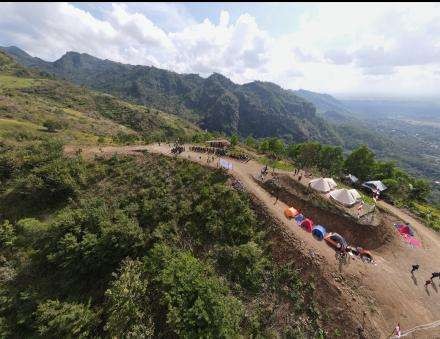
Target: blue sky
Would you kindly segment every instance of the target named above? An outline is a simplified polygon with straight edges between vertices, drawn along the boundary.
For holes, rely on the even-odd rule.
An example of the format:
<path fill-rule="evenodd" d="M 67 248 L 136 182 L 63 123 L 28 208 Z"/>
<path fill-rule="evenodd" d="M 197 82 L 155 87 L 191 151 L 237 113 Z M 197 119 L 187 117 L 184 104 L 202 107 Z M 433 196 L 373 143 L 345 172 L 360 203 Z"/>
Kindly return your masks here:
<path fill-rule="evenodd" d="M 72 50 L 124 63 L 150 65 L 182 73 L 197 73 L 204 77 L 218 71 L 239 84 L 256 80 L 274 82 L 285 88 L 294 89 L 300 88 L 337 95 L 370 96 L 437 96 L 440 85 L 440 3 L 205 3 L 0 3 L 0 45 L 16 45 L 32 55 L 53 61 Z"/>

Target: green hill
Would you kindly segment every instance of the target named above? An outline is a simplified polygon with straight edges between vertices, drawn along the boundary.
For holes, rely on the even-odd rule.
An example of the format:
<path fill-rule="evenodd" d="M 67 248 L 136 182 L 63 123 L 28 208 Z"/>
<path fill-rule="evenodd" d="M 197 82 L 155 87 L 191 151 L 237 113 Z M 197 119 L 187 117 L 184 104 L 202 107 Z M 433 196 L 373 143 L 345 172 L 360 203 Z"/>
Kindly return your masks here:
<path fill-rule="evenodd" d="M 83 87 L 79 87 L 64 81 L 57 80 L 46 72 L 26 68 L 17 64 L 13 59 L 4 53 L 0 51 L 0 135 L 2 140 L 17 141 L 21 142 L 45 138 L 49 132 L 45 125 L 51 124 L 56 127 L 54 135 L 68 143 L 96 143 L 98 139 L 102 142 L 110 142 L 116 140 L 152 139 L 170 137 L 185 137 L 197 130 L 195 126 L 179 118 L 154 109 L 148 108 L 123 101 L 113 96 L 91 91 Z"/>

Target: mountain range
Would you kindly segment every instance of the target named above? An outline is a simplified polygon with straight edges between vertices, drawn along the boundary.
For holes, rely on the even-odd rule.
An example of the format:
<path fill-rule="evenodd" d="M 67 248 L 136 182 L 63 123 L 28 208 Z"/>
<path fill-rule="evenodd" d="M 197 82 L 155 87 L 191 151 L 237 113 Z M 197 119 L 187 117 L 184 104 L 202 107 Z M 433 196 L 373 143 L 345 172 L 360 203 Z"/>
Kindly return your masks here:
<path fill-rule="evenodd" d="M 36 68 L 78 84 L 103 92 L 118 96 L 124 99 L 163 110 L 185 118 L 196 123 L 202 128 L 227 134 L 236 133 L 244 137 L 250 135 L 261 137 L 278 136 L 290 141 L 302 141 L 313 139 L 327 143 L 340 144 L 343 142 L 331 125 L 316 112 L 315 106 L 292 91 L 283 89 L 274 83 L 256 81 L 242 85 L 236 84 L 222 75 L 215 73 L 207 78 L 194 74 L 181 74 L 149 66 L 131 65 L 100 59 L 84 53 L 68 52 L 55 62 L 49 62 L 31 56 L 17 47 L 1 48 L 24 66 Z"/>

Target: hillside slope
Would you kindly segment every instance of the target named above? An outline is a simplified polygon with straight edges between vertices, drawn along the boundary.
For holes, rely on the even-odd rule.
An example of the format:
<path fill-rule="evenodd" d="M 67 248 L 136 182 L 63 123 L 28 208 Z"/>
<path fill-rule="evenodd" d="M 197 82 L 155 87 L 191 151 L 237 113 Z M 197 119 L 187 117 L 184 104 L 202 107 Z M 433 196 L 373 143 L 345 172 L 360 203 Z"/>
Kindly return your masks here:
<path fill-rule="evenodd" d="M 177 117 L 152 109 L 125 102 L 112 96 L 93 92 L 83 87 L 77 87 L 65 81 L 59 81 L 46 73 L 18 65 L 13 59 L 0 51 L 0 135 L 3 140 L 20 141 L 44 138 L 48 133 L 43 124 L 48 121 L 56 124 L 58 132 L 55 134 L 67 142 L 86 143 L 96 143 L 98 139 L 103 142 L 108 142 L 120 138 L 124 139 L 142 138 L 147 140 L 167 137 L 183 137 L 195 131 L 196 127 Z"/>
<path fill-rule="evenodd" d="M 112 94 L 137 103 L 154 107 L 186 118 L 196 122 L 202 127 L 209 130 L 223 132 L 228 134 L 237 133 L 243 136 L 252 135 L 256 137 L 281 136 L 287 140 L 300 141 L 312 139 L 327 143 L 340 144 L 341 140 L 330 125 L 317 115 L 315 107 L 307 101 L 294 94 L 272 83 L 262 82 L 253 82 L 242 85 L 236 84 L 220 74 L 214 74 L 206 79 L 194 74 L 180 74 L 153 67 L 128 65 L 106 60 L 102 60 L 89 55 L 69 52 L 54 62 L 41 62 L 41 59 L 34 58 L 15 47 L 9 47 L 3 49 L 22 64 L 32 67 L 37 67 L 45 71 L 67 79 L 77 84 L 85 85 L 96 90 Z"/>

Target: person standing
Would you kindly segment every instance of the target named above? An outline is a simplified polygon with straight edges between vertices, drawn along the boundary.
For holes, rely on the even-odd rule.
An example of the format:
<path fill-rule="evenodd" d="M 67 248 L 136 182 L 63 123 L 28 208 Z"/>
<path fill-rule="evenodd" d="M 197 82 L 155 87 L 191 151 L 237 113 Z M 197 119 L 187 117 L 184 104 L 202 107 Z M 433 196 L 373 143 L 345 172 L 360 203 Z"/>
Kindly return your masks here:
<path fill-rule="evenodd" d="M 414 264 L 416 265 L 412 265 L 411 274 L 414 274 L 415 271 L 419 269 L 419 264 Z"/>
<path fill-rule="evenodd" d="M 440 272 L 433 272 L 431 278 L 430 279 L 432 282 L 432 279 L 437 277 L 440 278 Z"/>
<path fill-rule="evenodd" d="M 357 209 L 357 217 L 359 220 L 360 216 L 360 215 L 363 210 L 363 201 L 361 201 Z"/>
<path fill-rule="evenodd" d="M 401 332 L 400 325 L 398 322 L 396 326 L 394 329 L 392 334 L 395 334 L 399 339 L 401 336 Z"/>

